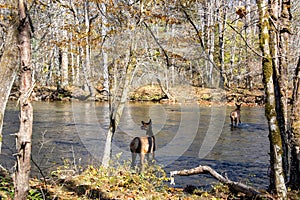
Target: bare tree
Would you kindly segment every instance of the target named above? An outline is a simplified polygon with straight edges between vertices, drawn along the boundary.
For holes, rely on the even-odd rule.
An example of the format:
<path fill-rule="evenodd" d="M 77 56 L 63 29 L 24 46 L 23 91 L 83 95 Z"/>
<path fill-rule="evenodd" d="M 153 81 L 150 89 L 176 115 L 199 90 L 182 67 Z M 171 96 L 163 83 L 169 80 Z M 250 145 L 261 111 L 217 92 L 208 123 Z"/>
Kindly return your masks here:
<path fill-rule="evenodd" d="M 105 167 L 108 167 L 111 156 L 112 146 L 113 137 L 120 121 L 125 105 L 127 101 L 127 95 L 133 78 L 136 67 L 136 59 L 130 49 L 128 56 L 127 54 L 128 61 L 127 62 L 123 81 L 121 80 L 118 85 L 114 83 L 116 79 L 112 78 L 111 76 L 110 83 L 110 90 L 109 88 L 110 94 L 109 98 L 110 118 L 110 125 L 106 138 L 104 153 L 102 161 L 102 165 Z M 118 95 L 119 91 L 121 93 L 119 98 Z"/>
<path fill-rule="evenodd" d="M 27 4 L 26 0 L 19 0 L 19 23 L 18 32 L 19 30 L 18 39 L 18 45 L 20 52 L 20 127 L 19 131 L 16 135 L 16 143 L 17 153 L 15 154 L 16 158 L 16 166 L 14 176 L 13 175 L 14 181 L 15 193 L 14 200 L 25 200 L 27 196 L 29 188 L 29 178 L 31 166 L 30 162 L 31 152 L 32 122 L 33 124 L 33 109 L 31 103 L 30 96 L 33 88 L 32 79 L 31 52 L 31 31 L 32 31 L 30 22 L 31 22 L 29 15 L 28 16 Z"/>

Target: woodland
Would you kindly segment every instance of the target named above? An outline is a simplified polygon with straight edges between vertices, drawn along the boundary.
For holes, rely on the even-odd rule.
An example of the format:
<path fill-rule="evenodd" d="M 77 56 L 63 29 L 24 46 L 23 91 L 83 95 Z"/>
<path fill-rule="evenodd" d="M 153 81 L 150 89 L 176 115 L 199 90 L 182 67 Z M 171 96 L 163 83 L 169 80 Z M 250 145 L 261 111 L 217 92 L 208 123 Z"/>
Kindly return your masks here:
<path fill-rule="evenodd" d="M 300 92 L 300 59 L 299 55 L 300 35 L 300 2 L 295 0 L 276 0 L 272 1 L 260 0 L 201 0 L 197 1 L 139 0 L 82 0 L 78 1 L 66 0 L 0 0 L 0 91 L 0 141 L 2 141 L 2 128 L 6 104 L 9 99 L 18 100 L 20 108 L 20 128 L 16 136 L 16 168 L 12 179 L 14 191 L 12 195 L 14 199 L 26 199 L 30 188 L 30 160 L 33 112 L 31 100 L 46 101 L 78 99 L 84 101 L 108 101 L 110 108 L 109 116 L 111 123 L 108 131 L 102 164 L 103 170 L 108 169 L 111 157 L 111 143 L 126 101 L 131 100 L 151 100 L 173 102 L 187 102 L 194 100 L 221 101 L 227 103 L 240 101 L 265 106 L 265 113 L 269 127 L 270 153 L 270 177 L 269 196 L 263 196 L 259 193 L 254 194 L 260 198 L 289 199 L 288 193 L 291 189 L 297 194 L 300 188 L 300 104 L 299 100 Z M 111 174 L 107 171 L 98 171 L 91 167 L 84 173 L 91 174 Z M 232 187 L 231 181 L 223 179 L 226 186 Z M 107 195 L 104 199 L 117 199 Z M 102 183 L 109 182 L 105 179 L 101 179 Z M 240 192 L 247 194 L 243 187 Z M 218 93 L 216 99 L 212 93 Z M 117 174 L 117 170 L 110 173 Z M 184 174 L 177 172 L 173 174 Z"/>

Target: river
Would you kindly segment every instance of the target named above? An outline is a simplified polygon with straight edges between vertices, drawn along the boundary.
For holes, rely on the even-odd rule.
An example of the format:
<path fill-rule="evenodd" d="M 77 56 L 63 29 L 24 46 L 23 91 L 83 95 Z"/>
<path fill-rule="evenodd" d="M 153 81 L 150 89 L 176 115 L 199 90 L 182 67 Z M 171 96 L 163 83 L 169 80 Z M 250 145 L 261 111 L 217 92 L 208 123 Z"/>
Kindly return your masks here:
<path fill-rule="evenodd" d="M 129 143 L 136 136 L 144 136 L 146 132 L 140 129 L 142 119 L 147 122 L 151 117 L 153 125 L 153 131 L 157 141 L 156 163 L 164 167 L 165 171 L 187 169 L 203 165 L 208 165 L 230 179 L 243 182 L 257 187 L 266 189 L 268 185 L 269 149 L 267 122 L 264 115 L 264 107 L 242 107 L 241 115 L 242 125 L 236 128 L 230 126 L 229 114 L 233 107 L 219 105 L 213 106 L 203 106 L 196 104 L 164 104 L 144 102 L 145 103 L 128 103 L 123 113 L 119 127 L 115 134 L 113 144 L 113 155 L 123 152 L 118 161 L 130 160 Z M 100 165 L 105 142 L 105 138 L 109 125 L 108 113 L 109 109 L 108 104 L 104 102 L 75 102 L 34 102 L 33 144 L 32 157 L 35 164 L 32 168 L 32 176 L 38 176 L 41 169 L 45 175 L 68 160 L 75 166 Z M 14 163 L 14 159 L 11 155 L 15 152 L 15 140 L 13 134 L 18 131 L 19 125 L 18 108 L 13 101 L 8 103 L 4 120 L 3 135 L 3 147 L 1 157 L 1 165 L 10 169 Z M 188 185 L 193 185 L 206 187 L 216 181 L 207 175 L 196 175 L 187 177 L 175 177 L 176 187 L 184 187 Z"/>

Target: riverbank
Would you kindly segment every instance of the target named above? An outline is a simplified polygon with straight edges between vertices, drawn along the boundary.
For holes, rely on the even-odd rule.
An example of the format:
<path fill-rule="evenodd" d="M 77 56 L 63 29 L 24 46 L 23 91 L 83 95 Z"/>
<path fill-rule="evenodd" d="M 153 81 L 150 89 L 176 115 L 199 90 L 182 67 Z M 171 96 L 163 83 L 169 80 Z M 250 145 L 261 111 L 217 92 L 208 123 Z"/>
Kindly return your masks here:
<path fill-rule="evenodd" d="M 188 86 L 179 86 L 169 89 L 167 94 L 157 85 L 147 85 L 135 89 L 129 92 L 128 97 L 129 101 L 152 101 L 164 103 L 172 103 L 176 102 L 181 103 L 192 103 L 196 102 L 200 104 L 208 105 L 213 104 L 219 104 L 234 105 L 235 102 L 241 102 L 247 106 L 260 106 L 264 105 L 264 93 L 263 88 L 256 88 L 251 90 L 238 88 L 227 90 L 212 88 L 207 88 Z M 90 100 L 95 101 L 107 101 L 108 99 L 107 92 L 100 88 L 95 88 L 95 97 L 91 98 L 89 93 L 78 87 L 73 86 L 59 89 L 58 91 L 56 87 L 35 87 L 31 97 L 35 101 L 72 101 L 70 100 L 86 101 Z M 10 100 L 17 100 L 19 96 L 18 88 L 14 87 L 10 96 Z"/>
<path fill-rule="evenodd" d="M 166 173 L 158 166 L 149 166 L 143 174 L 138 174 L 131 170 L 129 164 L 122 165 L 118 164 L 113 167 L 105 168 L 101 167 L 97 168 L 91 166 L 79 173 L 74 167 L 73 165 L 65 165 L 52 172 L 52 177 L 44 177 L 44 180 L 33 178 L 30 179 L 30 188 L 28 196 L 28 199 L 58 199 L 62 200 L 77 199 L 100 199 L 104 200 L 123 199 L 167 199 L 171 200 L 176 199 L 195 199 L 210 198 L 227 199 L 230 193 L 227 187 L 222 185 L 217 185 L 210 191 L 204 191 L 193 186 L 189 186 L 184 189 L 174 188 L 168 187 L 166 183 L 168 180 Z M 9 199 L 13 199 L 13 182 L 11 177 L 5 169 L 0 169 L 0 198 Z"/>
<path fill-rule="evenodd" d="M 141 174 L 133 172 L 130 168 L 129 163 L 122 165 L 118 164 L 113 167 L 106 168 L 100 167 L 96 168 L 91 166 L 79 173 L 75 170 L 73 165 L 68 165 L 62 166 L 52 173 L 52 177 L 46 177 L 42 179 L 31 178 L 29 182 L 30 188 L 27 199 L 33 199 L 37 200 L 48 199 L 66 200 L 75 199 L 96 199 L 109 200 L 126 199 L 128 200 L 145 199 L 192 200 L 197 199 L 201 200 L 212 199 L 252 199 L 247 197 L 243 194 L 230 190 L 229 186 L 219 183 L 213 184 L 209 190 L 205 190 L 189 185 L 184 188 L 176 188 L 168 186 L 169 179 L 161 167 L 155 165 L 147 167 L 146 171 Z M 11 176 L 4 170 L 0 168 L 0 199 L 13 199 L 14 192 L 13 189 L 13 182 Z M 289 200 L 295 200 L 300 198 L 300 191 L 289 191 Z M 265 194 L 265 199 L 277 199 L 264 191 L 259 191 Z"/>

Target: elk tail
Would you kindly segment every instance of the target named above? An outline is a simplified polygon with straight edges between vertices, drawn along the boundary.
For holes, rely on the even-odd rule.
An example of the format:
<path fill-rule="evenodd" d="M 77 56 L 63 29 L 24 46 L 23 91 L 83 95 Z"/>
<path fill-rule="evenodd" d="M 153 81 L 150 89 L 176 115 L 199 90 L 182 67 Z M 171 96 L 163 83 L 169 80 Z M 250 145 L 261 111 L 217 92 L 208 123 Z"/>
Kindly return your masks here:
<path fill-rule="evenodd" d="M 141 142 L 139 137 L 135 137 L 131 142 L 130 144 L 130 148 L 131 152 L 136 153 L 140 153 L 141 149 Z"/>

